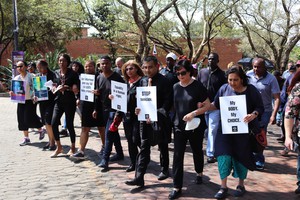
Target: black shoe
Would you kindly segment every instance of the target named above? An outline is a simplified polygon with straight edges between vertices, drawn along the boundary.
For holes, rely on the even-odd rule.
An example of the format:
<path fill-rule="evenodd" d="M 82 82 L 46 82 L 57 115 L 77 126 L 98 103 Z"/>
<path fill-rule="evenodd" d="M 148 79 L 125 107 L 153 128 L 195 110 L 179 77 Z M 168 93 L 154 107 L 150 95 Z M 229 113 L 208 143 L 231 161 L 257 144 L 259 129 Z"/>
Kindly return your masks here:
<path fill-rule="evenodd" d="M 48 150 L 51 151 L 52 151 L 56 150 L 56 146 L 54 144 L 53 146 L 49 146 Z"/>
<path fill-rule="evenodd" d="M 79 160 L 85 160 L 86 158 L 84 154 L 85 153 L 81 151 L 77 151 L 76 153 L 70 156 L 70 159 Z"/>
<path fill-rule="evenodd" d="M 235 192 L 234 191 L 234 196 L 237 197 L 242 197 L 246 192 L 245 187 L 243 186 L 238 185 Z"/>
<path fill-rule="evenodd" d="M 66 129 L 62 129 L 59 133 L 62 137 L 66 137 L 69 136 L 69 135 Z"/>
<path fill-rule="evenodd" d="M 178 191 L 174 189 L 170 192 L 170 193 L 168 197 L 170 199 L 176 199 L 181 195 L 181 191 L 183 190 L 179 189 Z"/>
<path fill-rule="evenodd" d="M 169 176 L 169 172 L 168 171 L 166 172 L 162 172 L 164 171 L 160 172 L 160 174 L 158 176 L 158 180 L 164 180 L 168 178 Z"/>
<path fill-rule="evenodd" d="M 130 172 L 135 171 L 135 164 L 132 164 L 127 167 L 129 168 L 126 168 L 126 172 Z"/>
<path fill-rule="evenodd" d="M 218 199 L 222 199 L 226 198 L 226 197 L 228 194 L 228 188 L 220 188 L 220 190 L 215 194 L 214 198 Z"/>
<path fill-rule="evenodd" d="M 124 155 L 123 154 L 121 155 L 115 154 L 114 156 L 110 157 L 110 161 L 114 162 L 115 161 L 123 160 L 124 159 Z"/>
<path fill-rule="evenodd" d="M 125 182 L 126 185 L 135 186 L 144 187 L 144 179 L 142 178 L 135 178 L 135 179 L 128 181 Z"/>
<path fill-rule="evenodd" d="M 295 190 L 295 194 L 300 194 L 300 185 L 297 186 L 299 187 Z"/>
<path fill-rule="evenodd" d="M 50 143 L 47 143 L 43 148 L 43 150 L 46 150 L 50 148 Z"/>
<path fill-rule="evenodd" d="M 98 167 L 104 168 L 100 171 L 103 172 L 107 172 L 108 170 L 108 162 L 106 160 L 102 159 L 100 163 L 99 165 L 98 163 Z"/>
<path fill-rule="evenodd" d="M 202 184 L 203 183 L 202 176 L 197 176 L 195 180 L 195 183 L 198 184 Z"/>
<path fill-rule="evenodd" d="M 215 157 L 208 157 L 207 160 L 208 163 L 215 163 L 217 161 Z"/>

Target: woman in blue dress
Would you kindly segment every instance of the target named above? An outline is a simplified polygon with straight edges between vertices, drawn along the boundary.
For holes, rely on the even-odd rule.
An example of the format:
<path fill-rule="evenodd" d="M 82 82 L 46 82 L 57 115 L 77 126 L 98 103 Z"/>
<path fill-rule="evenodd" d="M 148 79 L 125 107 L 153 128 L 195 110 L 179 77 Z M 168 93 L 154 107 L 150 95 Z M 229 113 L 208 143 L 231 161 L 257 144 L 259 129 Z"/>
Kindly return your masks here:
<path fill-rule="evenodd" d="M 244 184 L 244 180 L 246 179 L 248 170 L 255 170 L 255 163 L 253 158 L 250 140 L 250 133 L 228 134 L 223 134 L 221 123 L 220 123 L 215 143 L 215 156 L 218 161 L 218 169 L 221 180 L 221 188 L 214 197 L 218 199 L 226 198 L 228 190 L 227 185 L 227 178 L 233 169 L 233 177 L 239 178 L 239 181 L 234 196 L 243 196 L 246 192 Z M 264 112 L 263 102 L 259 91 L 252 85 L 248 83 L 248 78 L 242 68 L 238 66 L 232 66 L 226 73 L 228 83 L 222 86 L 215 97 L 214 101 L 211 105 L 211 109 L 220 109 L 221 105 L 220 104 L 219 97 L 230 96 L 245 95 L 246 101 L 247 115 L 243 119 L 244 122 L 249 123 L 249 130 L 253 128 L 252 125 L 255 126 L 256 118 Z"/>

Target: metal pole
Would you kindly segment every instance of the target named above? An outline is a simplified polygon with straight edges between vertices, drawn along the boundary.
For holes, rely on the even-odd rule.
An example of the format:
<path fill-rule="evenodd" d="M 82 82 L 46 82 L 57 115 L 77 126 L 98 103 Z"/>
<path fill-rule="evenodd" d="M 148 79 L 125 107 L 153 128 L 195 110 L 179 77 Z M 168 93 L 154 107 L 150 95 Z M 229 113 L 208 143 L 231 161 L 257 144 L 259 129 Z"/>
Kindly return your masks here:
<path fill-rule="evenodd" d="M 13 6 L 14 22 L 14 28 L 13 32 L 14 36 L 14 51 L 17 51 L 18 49 L 18 29 L 19 31 L 18 23 L 17 8 L 17 2 L 16 0 L 12 0 L 13 2 Z"/>

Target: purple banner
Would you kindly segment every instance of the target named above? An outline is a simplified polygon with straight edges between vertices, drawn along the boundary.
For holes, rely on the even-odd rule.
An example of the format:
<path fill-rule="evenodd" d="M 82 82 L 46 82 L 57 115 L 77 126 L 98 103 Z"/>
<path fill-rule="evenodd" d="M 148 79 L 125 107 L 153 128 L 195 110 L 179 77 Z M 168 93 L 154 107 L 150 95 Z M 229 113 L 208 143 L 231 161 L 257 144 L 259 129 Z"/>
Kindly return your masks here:
<path fill-rule="evenodd" d="M 14 77 L 19 74 L 16 69 L 17 62 L 22 61 L 24 61 L 24 52 L 22 51 L 13 51 L 12 54 L 12 73 L 13 77 Z"/>

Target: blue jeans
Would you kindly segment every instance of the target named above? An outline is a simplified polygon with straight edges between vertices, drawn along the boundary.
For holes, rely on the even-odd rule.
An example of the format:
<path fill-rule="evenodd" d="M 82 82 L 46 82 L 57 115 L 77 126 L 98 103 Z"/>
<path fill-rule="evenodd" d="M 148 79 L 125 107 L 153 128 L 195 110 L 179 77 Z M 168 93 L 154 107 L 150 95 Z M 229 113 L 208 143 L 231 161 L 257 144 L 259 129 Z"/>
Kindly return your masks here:
<path fill-rule="evenodd" d="M 123 155 L 123 152 L 121 144 L 119 132 L 118 131 L 114 132 L 109 131 L 109 128 L 113 121 L 116 112 L 108 111 L 104 111 L 104 120 L 108 120 L 107 121 L 105 129 L 105 147 L 103 155 L 103 159 L 107 162 L 109 161 L 109 159 L 112 149 L 112 145 L 114 144 L 116 151 L 117 154 L 121 156 Z"/>
<path fill-rule="evenodd" d="M 260 122 L 258 123 L 260 123 L 260 127 L 263 127 L 266 133 L 267 133 L 267 128 L 270 120 L 271 114 L 272 116 L 272 111 L 267 111 L 266 113 L 266 111 L 262 114 Z M 263 165 L 265 162 L 265 158 L 263 154 L 263 152 L 261 153 L 254 153 L 254 157 L 256 162 L 261 162 Z"/>
<path fill-rule="evenodd" d="M 214 156 L 214 152 L 215 146 L 214 147 L 215 141 L 215 140 L 220 122 L 220 112 L 219 110 L 215 110 L 213 111 L 209 111 L 205 113 L 205 117 L 208 128 L 207 139 L 206 155 L 209 157 L 213 157 Z"/>

